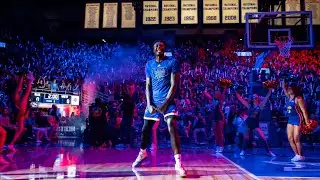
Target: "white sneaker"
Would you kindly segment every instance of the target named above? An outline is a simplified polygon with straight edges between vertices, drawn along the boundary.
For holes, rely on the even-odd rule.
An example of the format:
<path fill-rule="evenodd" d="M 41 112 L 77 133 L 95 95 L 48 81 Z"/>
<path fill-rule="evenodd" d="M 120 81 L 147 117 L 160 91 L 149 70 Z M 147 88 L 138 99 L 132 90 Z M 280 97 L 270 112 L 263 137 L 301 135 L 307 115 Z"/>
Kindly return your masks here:
<path fill-rule="evenodd" d="M 222 153 L 224 148 L 219 146 L 217 146 L 216 149 L 216 153 Z"/>
<path fill-rule="evenodd" d="M 269 155 L 272 157 L 276 157 L 276 155 L 272 152 L 270 150 Z"/>
<path fill-rule="evenodd" d="M 296 160 L 298 155 L 295 155 L 291 160 L 291 161 L 295 161 Z"/>
<path fill-rule="evenodd" d="M 219 150 L 219 146 L 217 146 L 215 152 L 218 153 L 219 153 L 220 149 Z"/>
<path fill-rule="evenodd" d="M 296 155 L 295 157 L 290 160 L 294 162 L 300 161 L 304 161 L 305 159 L 305 157 L 304 156 Z"/>
<path fill-rule="evenodd" d="M 141 173 L 134 168 L 132 168 L 133 173 L 134 173 L 137 178 L 137 180 L 141 180 L 142 178 L 141 177 Z"/>
<path fill-rule="evenodd" d="M 177 172 L 179 176 L 184 177 L 186 176 L 186 171 L 182 165 L 181 163 L 176 163 L 175 165 L 175 169 Z"/>
<path fill-rule="evenodd" d="M 244 156 L 245 154 L 244 150 L 243 152 L 242 150 L 240 153 L 240 156 Z"/>
<path fill-rule="evenodd" d="M 219 153 L 222 153 L 224 151 L 224 147 L 220 147 L 220 149 Z"/>
<path fill-rule="evenodd" d="M 304 161 L 305 159 L 305 157 L 304 156 L 300 156 L 300 155 L 295 159 L 295 163 L 297 161 Z"/>
<path fill-rule="evenodd" d="M 136 167 L 140 166 L 143 161 L 147 158 L 147 152 L 145 151 L 140 151 L 137 158 L 136 159 L 132 165 L 133 168 Z"/>

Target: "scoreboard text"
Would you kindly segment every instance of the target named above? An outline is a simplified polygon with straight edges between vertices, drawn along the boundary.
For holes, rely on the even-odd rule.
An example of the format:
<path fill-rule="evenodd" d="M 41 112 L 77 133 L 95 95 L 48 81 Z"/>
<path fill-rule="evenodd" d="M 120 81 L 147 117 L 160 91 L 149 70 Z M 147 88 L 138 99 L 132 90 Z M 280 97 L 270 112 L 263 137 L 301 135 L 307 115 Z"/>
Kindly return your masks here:
<path fill-rule="evenodd" d="M 75 105 L 79 105 L 79 96 L 70 95 L 64 94 L 50 93 L 36 92 L 32 92 L 30 101 L 37 103 L 42 103 L 59 104 L 66 104 Z"/>

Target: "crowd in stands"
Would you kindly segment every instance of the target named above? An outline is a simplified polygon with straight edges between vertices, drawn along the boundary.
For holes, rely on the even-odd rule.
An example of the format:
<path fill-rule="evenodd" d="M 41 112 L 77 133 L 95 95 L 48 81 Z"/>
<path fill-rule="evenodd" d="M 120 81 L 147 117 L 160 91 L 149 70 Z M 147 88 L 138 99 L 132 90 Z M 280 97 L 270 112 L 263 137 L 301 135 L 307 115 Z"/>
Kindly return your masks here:
<path fill-rule="evenodd" d="M 92 45 L 83 42 L 73 43 L 64 42 L 59 44 L 51 43 L 42 38 L 38 41 L 27 41 L 17 37 L 8 39 L 6 49 L 0 51 L 0 94 L 1 98 L 0 121 L 5 115 L 5 109 L 10 115 L 10 92 L 14 86 L 14 80 L 17 75 L 23 75 L 30 71 L 34 73 L 35 80 L 32 88 L 53 91 L 60 91 L 68 93 L 80 93 L 84 84 L 92 83 L 96 85 L 97 91 L 108 96 L 113 96 L 115 100 L 108 108 L 108 126 L 115 130 L 119 128 L 121 119 L 119 109 L 121 94 L 125 92 L 128 83 L 134 83 L 137 97 L 137 114 L 134 126 L 141 131 L 142 117 L 146 105 L 145 98 L 145 63 L 153 57 L 151 45 L 141 42 L 133 46 L 128 46 L 118 43 L 103 43 Z M 201 140 L 196 137 L 200 132 L 204 133 L 204 141 L 209 141 L 208 137 L 214 136 L 212 129 L 212 102 L 203 96 L 204 89 L 211 94 L 216 90 L 220 89 L 218 82 L 220 78 L 232 79 L 233 86 L 227 90 L 226 97 L 223 109 L 227 119 L 225 131 L 226 143 L 232 143 L 235 130 L 233 121 L 242 107 L 235 95 L 236 90 L 246 97 L 249 93 L 250 81 L 249 76 L 255 63 L 255 56 L 259 53 L 253 54 L 253 57 L 238 57 L 235 52 L 243 49 L 237 42 L 229 42 L 225 43 L 210 41 L 200 44 L 185 40 L 169 50 L 172 54 L 181 64 L 181 78 L 179 90 L 176 100 L 180 113 L 180 134 L 188 139 L 192 138 L 198 144 Z M 277 51 L 272 53 L 263 65 L 264 71 L 256 72 L 255 81 L 260 82 L 272 79 L 279 82 L 284 79 L 288 81 L 295 81 L 302 88 L 307 104 L 308 112 L 313 119 L 320 120 L 320 54 L 309 50 L 292 51 L 290 59 L 279 58 Z M 273 116 L 285 116 L 284 105 L 286 99 L 280 86 L 273 90 L 269 103 Z M 35 126 L 33 119 L 37 115 L 31 113 L 26 125 Z M 166 131 L 166 124 L 159 124 L 159 134 Z M 45 139 L 49 137 L 43 132 Z M 63 123 L 64 117 L 59 117 Z"/>

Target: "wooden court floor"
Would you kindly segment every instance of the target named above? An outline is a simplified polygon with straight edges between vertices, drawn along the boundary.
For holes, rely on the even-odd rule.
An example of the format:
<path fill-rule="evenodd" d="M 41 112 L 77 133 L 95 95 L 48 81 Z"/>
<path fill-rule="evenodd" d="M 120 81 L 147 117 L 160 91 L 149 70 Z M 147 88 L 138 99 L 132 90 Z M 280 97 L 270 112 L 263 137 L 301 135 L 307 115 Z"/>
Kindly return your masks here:
<path fill-rule="evenodd" d="M 289 179 L 270 176 L 257 177 L 232 161 L 224 155 L 214 154 L 211 150 L 205 149 L 184 149 L 182 158 L 185 167 L 188 173 L 187 177 L 183 178 L 177 176 L 174 170 L 174 159 L 170 148 L 160 149 L 155 152 L 149 152 L 149 158 L 138 168 L 132 169 L 130 164 L 134 161 L 139 149 L 96 149 L 88 148 L 84 149 L 78 148 L 68 148 L 45 146 L 40 146 L 36 147 L 24 147 L 18 148 L 17 152 L 12 154 L 6 155 L 6 159 L 11 163 L 5 166 L 0 166 L 0 179 L 96 179 L 129 180 L 137 179 L 140 180 L 169 180 L 173 179 L 226 180 L 251 180 L 255 179 L 272 180 Z M 304 178 L 289 178 L 299 180 Z M 253 161 L 247 163 L 257 163 Z M 315 180 L 320 178 L 311 178 Z"/>

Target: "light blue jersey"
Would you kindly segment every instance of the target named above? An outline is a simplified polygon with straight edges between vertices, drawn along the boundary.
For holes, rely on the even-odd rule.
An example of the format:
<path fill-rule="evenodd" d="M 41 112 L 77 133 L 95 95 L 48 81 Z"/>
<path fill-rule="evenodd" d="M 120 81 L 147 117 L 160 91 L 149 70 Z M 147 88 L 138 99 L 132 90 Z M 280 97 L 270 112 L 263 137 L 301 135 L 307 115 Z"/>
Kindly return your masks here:
<path fill-rule="evenodd" d="M 154 106 L 158 107 L 162 106 L 165 102 L 171 86 L 171 74 L 174 73 L 178 73 L 180 70 L 179 63 L 174 58 L 170 57 L 166 57 L 165 59 L 160 62 L 156 62 L 156 60 L 151 60 L 147 62 L 145 70 L 146 72 L 146 77 L 151 79 L 151 85 L 150 94 L 151 98 L 150 100 L 151 105 L 156 105 Z M 157 112 L 151 114 L 146 108 L 145 112 L 144 119 L 149 120 L 153 120 L 158 121 L 163 117 L 165 118 L 172 115 L 174 116 L 178 116 L 178 112 L 174 101 L 170 102 L 164 114 Z"/>
<path fill-rule="evenodd" d="M 165 59 L 160 62 L 156 62 L 156 60 L 151 60 L 147 62 L 146 67 L 146 76 L 147 78 L 151 78 L 151 104 L 153 104 L 157 106 L 161 106 L 165 101 L 171 86 L 171 73 L 176 73 L 180 71 L 179 64 L 174 58 L 170 57 L 166 57 Z"/>

